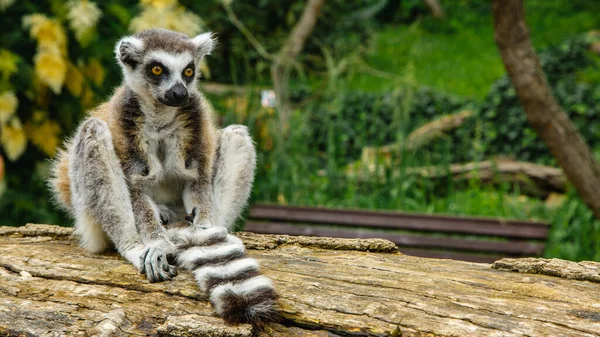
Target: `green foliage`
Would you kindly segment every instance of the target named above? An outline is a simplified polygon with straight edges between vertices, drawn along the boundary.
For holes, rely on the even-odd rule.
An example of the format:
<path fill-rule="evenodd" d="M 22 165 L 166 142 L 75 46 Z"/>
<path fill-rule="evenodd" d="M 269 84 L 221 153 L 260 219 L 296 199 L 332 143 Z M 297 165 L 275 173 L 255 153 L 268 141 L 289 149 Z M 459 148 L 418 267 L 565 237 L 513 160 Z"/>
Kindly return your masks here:
<path fill-rule="evenodd" d="M 600 261 L 600 221 L 596 219 L 591 211 L 578 196 L 572 188 L 568 194 L 567 200 L 559 209 L 554 212 L 550 234 L 545 253 L 546 257 L 559 257 L 565 259 L 577 261 L 586 260 Z"/>
<path fill-rule="evenodd" d="M 325 45 L 332 49 L 336 54 L 343 55 L 366 45 L 373 31 L 372 18 L 377 14 L 379 9 L 388 0 L 359 0 L 353 1 L 333 0 L 328 2 L 322 8 L 320 19 L 305 47 L 302 56 L 306 64 L 315 69 L 324 69 L 320 46 Z M 224 83 L 247 83 L 249 79 L 263 79 L 269 77 L 269 67 L 268 60 L 264 60 L 247 40 L 229 20 L 221 6 L 220 1 L 209 0 L 193 1 L 180 1 L 188 8 L 200 14 L 206 25 L 211 30 L 218 33 L 218 38 L 221 42 L 209 61 L 213 80 Z M 301 15 L 306 3 L 305 1 L 260 0 L 252 2 L 244 1 L 233 1 L 231 5 L 233 10 L 246 27 L 270 53 L 277 53 Z"/>
<path fill-rule="evenodd" d="M 344 91 L 340 93 L 334 102 L 340 107 L 332 108 L 332 100 L 325 98 L 323 102 L 310 107 L 310 133 L 311 145 L 315 147 L 319 153 L 325 153 L 328 145 L 335 146 L 338 153 L 337 158 L 342 157 L 345 162 L 358 159 L 364 146 L 386 145 L 395 142 L 398 138 L 400 129 L 389 126 L 393 124 L 400 125 L 405 132 L 409 133 L 418 127 L 436 118 L 456 111 L 466 106 L 469 101 L 455 96 L 446 95 L 427 88 L 414 89 L 406 88 L 401 94 L 397 90 L 379 93 L 358 91 Z M 406 114 L 402 114 L 398 120 L 394 121 L 399 106 L 407 104 L 409 108 Z"/>
<path fill-rule="evenodd" d="M 53 0 L 37 2 L 14 2 L 1 13 L 3 26 L 8 28 L 1 33 L 0 52 L 7 51 L 16 56 L 17 71 L 0 79 L 0 95 L 9 90 L 18 99 L 18 107 L 13 114 L 24 126 L 10 139 L 10 146 L 1 144 L 19 154 L 17 162 L 7 160 L 6 151 L 2 151 L 6 163 L 6 176 L 7 190 L 0 200 L 0 212 L 6 215 L 1 223 L 15 225 L 33 221 L 68 223 L 63 214 L 54 211 L 48 201 L 51 197 L 42 181 L 48 177 L 48 158 L 53 155 L 60 140 L 71 134 L 87 109 L 104 100 L 121 81 L 121 72 L 114 58 L 114 44 L 121 37 L 130 33 L 132 19 L 140 16 L 145 8 L 165 5 L 157 1 L 124 0 L 91 1 L 102 14 L 91 30 L 78 35 L 69 16 L 70 5 L 88 2 Z M 268 76 L 269 71 L 267 63 L 259 57 L 247 41 L 229 21 L 219 1 L 205 0 L 201 1 L 180 1 L 179 3 L 200 16 L 205 27 L 217 33 L 221 42 L 219 47 L 208 60 L 212 79 L 224 82 L 245 82 Z M 359 0 L 349 4 L 341 0 L 333 0 L 324 7 L 323 15 L 332 19 L 320 23 L 306 48 L 306 57 L 310 59 L 320 55 L 320 45 L 326 44 L 342 54 L 365 43 L 371 32 L 369 19 L 377 12 L 366 11 L 382 0 Z M 298 19 L 305 5 L 303 1 L 280 2 L 263 0 L 256 3 L 233 1 L 233 8 L 248 27 L 271 52 L 276 52 Z M 52 47 L 54 60 L 65 66 L 56 74 L 57 90 L 49 90 L 48 86 L 39 85 L 39 79 L 47 78 L 41 71 L 52 71 L 52 66 L 36 68 L 36 60 L 42 41 Z M 46 25 L 43 33 L 32 38 L 33 28 L 24 27 L 24 17 L 32 14 L 41 14 Z M 34 129 L 27 124 L 42 118 L 47 129 Z M 57 130 L 51 134 L 40 132 L 45 130 Z M 319 60 L 310 63 L 318 67 Z M 73 82 L 73 78 L 79 78 L 81 82 Z M 90 65 L 96 65 L 95 69 L 90 70 Z M 19 149 L 27 147 L 24 153 Z"/>
<path fill-rule="evenodd" d="M 482 104 L 477 120 L 470 121 L 465 127 L 451 135 L 455 144 L 459 144 L 461 139 L 468 142 L 475 137 L 475 123 L 481 124 L 486 156 L 501 155 L 510 156 L 520 160 L 551 164 L 556 163 L 544 143 L 530 126 L 515 91 L 509 78 L 505 76 L 496 82 Z M 546 50 L 540 53 L 540 60 L 557 101 L 563 108 L 584 138 L 592 146 L 596 146 L 600 137 L 600 126 L 597 121 L 600 114 L 600 107 L 597 103 L 600 98 L 600 82 L 590 83 L 579 80 L 581 71 L 587 71 L 591 68 L 600 68 L 600 63 L 595 63 L 588 50 L 589 45 L 584 38 L 575 38 L 566 41 L 558 46 Z M 457 161 L 472 160 L 468 153 L 459 151 Z"/>
<path fill-rule="evenodd" d="M 328 0 L 315 30 L 301 58 L 308 84 L 299 76 L 294 80 L 292 97 L 298 107 L 291 117 L 289 134 L 282 136 L 273 110 L 260 108 L 256 95 L 245 96 L 245 106 L 238 101 L 213 100 L 224 124 L 241 123 L 249 126 L 259 149 L 256 183 L 252 195 L 253 200 L 319 206 L 391 209 L 419 212 L 549 220 L 554 224 L 546 256 L 574 259 L 599 259 L 600 225 L 574 193 L 570 192 L 567 202 L 555 211 L 548 210 L 541 201 L 521 197 L 516 187 L 505 184 L 495 188 L 481 186 L 478 181 L 469 181 L 467 186 L 457 186 L 449 180 L 434 182 L 405 173 L 407 168 L 430 165 L 445 166 L 454 162 L 480 160 L 496 155 L 510 155 L 520 159 L 551 163 L 552 159 L 541 142 L 528 126 L 513 89 L 507 79 L 494 42 L 488 0 L 441 1 L 448 17 L 443 21 L 432 19 L 422 0 Z M 0 90 L 14 89 L 20 103 L 16 114 L 24 121 L 30 121 L 39 107 L 60 124 L 61 137 L 70 134 L 87 107 L 104 99 L 122 79 L 114 59 L 113 46 L 118 38 L 128 33 L 130 22 L 143 10 L 139 0 L 94 1 L 103 13 L 94 33 L 84 35 L 87 43 L 76 43 L 76 36 L 68 27 L 64 0 L 16 2 L 2 14 L 2 24 L 8 28 L 2 34 L 1 47 L 18 55 L 18 70 Z M 590 144 L 599 144 L 600 128 L 597 123 L 600 79 L 599 57 L 586 53 L 586 40 L 574 39 L 542 53 L 541 59 L 557 97 Z M 55 19 L 66 31 L 68 61 L 82 71 L 94 58 L 107 75 L 102 83 L 85 73 L 83 86 L 92 93 L 87 102 L 65 89 L 57 95 L 40 95 L 32 84 L 37 43 L 22 25 L 22 17 L 37 11 Z M 260 56 L 229 20 L 219 0 L 180 0 L 181 5 L 201 16 L 205 27 L 217 33 L 221 44 L 208 60 L 212 80 L 227 83 L 268 84 L 269 63 Z M 47 175 L 47 155 L 32 147 L 16 162 L 6 162 L 8 189 L 0 200 L 3 225 L 21 225 L 26 222 L 69 223 L 62 214 L 53 209 L 43 181 Z M 410 132 L 433 119 L 466 108 L 478 113 L 461 127 L 414 153 L 402 150 L 397 155 L 403 159 L 395 166 L 381 169 L 382 178 L 360 179 L 347 174 L 347 165 L 360 157 L 363 147 L 384 145 L 404 140 Z M 553 45 L 573 35 L 600 25 L 600 3 L 586 0 L 527 0 L 526 4 L 532 37 L 537 48 Z M 276 53 L 301 14 L 306 1 L 259 0 L 255 2 L 232 1 L 232 9 L 270 53 Z M 366 51 L 368 67 L 360 60 Z M 387 21 L 393 25 L 377 26 Z"/>
<path fill-rule="evenodd" d="M 439 91 L 482 100 L 489 91 L 492 84 L 504 74 L 504 69 L 495 44 L 490 5 L 489 0 L 469 0 L 441 1 L 447 16 L 442 20 L 432 18 L 421 0 L 402 1 L 396 15 L 397 25 L 390 25 L 378 30 L 374 37 L 373 48 L 368 51 L 366 60 L 369 66 L 394 76 L 402 76 L 409 66 L 414 67 L 416 80 L 420 85 L 429 86 Z M 600 10 L 600 2 L 583 0 L 526 0 L 525 3 L 528 27 L 535 47 L 542 48 L 556 44 L 575 35 L 600 27 L 600 16 L 596 15 Z M 377 91 L 384 90 L 394 81 L 359 69 L 360 76 L 356 76 L 351 83 L 351 88 L 359 90 Z"/>

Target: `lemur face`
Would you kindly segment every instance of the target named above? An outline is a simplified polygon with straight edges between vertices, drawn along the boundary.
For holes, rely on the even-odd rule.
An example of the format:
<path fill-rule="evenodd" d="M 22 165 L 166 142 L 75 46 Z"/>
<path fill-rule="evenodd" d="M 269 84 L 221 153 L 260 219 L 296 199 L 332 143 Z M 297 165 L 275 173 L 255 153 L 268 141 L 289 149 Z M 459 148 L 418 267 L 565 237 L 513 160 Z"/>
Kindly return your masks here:
<path fill-rule="evenodd" d="M 183 34 L 163 29 L 150 29 L 135 35 L 125 37 L 118 42 L 115 50 L 117 58 L 123 69 L 126 83 L 138 94 L 147 97 L 151 97 L 156 101 L 164 105 L 177 107 L 185 103 L 190 91 L 196 90 L 197 66 L 201 59 L 213 49 L 214 41 L 211 33 L 206 33 L 190 38 Z"/>

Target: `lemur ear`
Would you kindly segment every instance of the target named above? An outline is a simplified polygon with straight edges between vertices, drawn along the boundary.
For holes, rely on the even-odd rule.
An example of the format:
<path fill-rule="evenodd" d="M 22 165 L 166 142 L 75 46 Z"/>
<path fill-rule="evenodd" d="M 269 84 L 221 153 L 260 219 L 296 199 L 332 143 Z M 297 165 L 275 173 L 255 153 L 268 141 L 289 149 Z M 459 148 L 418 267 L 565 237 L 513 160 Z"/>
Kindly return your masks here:
<path fill-rule="evenodd" d="M 191 40 L 195 46 L 197 50 L 197 58 L 201 58 L 206 55 L 210 55 L 211 52 L 214 48 L 216 44 L 216 39 L 213 33 L 209 32 L 198 35 Z"/>
<path fill-rule="evenodd" d="M 142 56 L 143 44 L 142 40 L 132 36 L 127 36 L 118 41 L 115 47 L 115 52 L 117 60 L 124 66 L 127 66 L 134 70 L 138 64 L 142 62 Z"/>

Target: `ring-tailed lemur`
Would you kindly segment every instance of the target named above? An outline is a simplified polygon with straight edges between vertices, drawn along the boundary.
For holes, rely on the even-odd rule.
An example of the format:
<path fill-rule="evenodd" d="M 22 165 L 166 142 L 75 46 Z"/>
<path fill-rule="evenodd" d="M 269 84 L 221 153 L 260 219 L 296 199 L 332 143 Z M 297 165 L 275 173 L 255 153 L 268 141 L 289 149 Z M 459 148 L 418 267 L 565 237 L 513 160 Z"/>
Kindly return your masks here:
<path fill-rule="evenodd" d="M 274 316 L 276 295 L 270 280 L 258 274 L 257 261 L 244 257 L 244 247 L 239 239 L 227 234 L 247 201 L 254 176 L 256 153 L 246 127 L 237 124 L 218 131 L 213 123 L 212 111 L 197 87 L 197 66 L 203 57 L 211 52 L 214 42 L 212 34 L 207 33 L 191 38 L 179 33 L 161 29 L 153 29 L 120 39 L 116 46 L 116 57 L 123 70 L 124 82 L 108 101 L 90 112 L 90 116 L 82 122 L 72 140 L 66 142 L 53 165 L 53 176 L 50 182 L 59 204 L 73 215 L 81 246 L 91 252 L 101 252 L 113 244 L 120 254 L 146 275 L 150 282 L 166 280 L 176 275 L 175 263 L 193 271 L 202 290 L 207 291 L 218 313 L 229 323 L 249 322 L 258 325 Z M 185 219 L 189 221 L 188 228 L 164 228 Z"/>

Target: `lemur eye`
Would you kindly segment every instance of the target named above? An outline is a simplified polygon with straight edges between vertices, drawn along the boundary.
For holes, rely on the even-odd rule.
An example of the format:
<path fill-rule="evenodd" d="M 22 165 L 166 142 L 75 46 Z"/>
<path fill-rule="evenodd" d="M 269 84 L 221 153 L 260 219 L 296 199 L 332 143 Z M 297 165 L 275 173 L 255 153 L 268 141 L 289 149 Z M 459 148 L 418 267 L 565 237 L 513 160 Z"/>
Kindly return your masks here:
<path fill-rule="evenodd" d="M 152 73 L 156 75 L 158 75 L 162 74 L 163 70 L 160 66 L 154 66 L 152 69 Z"/>
<path fill-rule="evenodd" d="M 194 71 L 191 67 L 189 67 L 185 69 L 184 74 L 185 76 L 189 77 L 193 75 Z"/>

